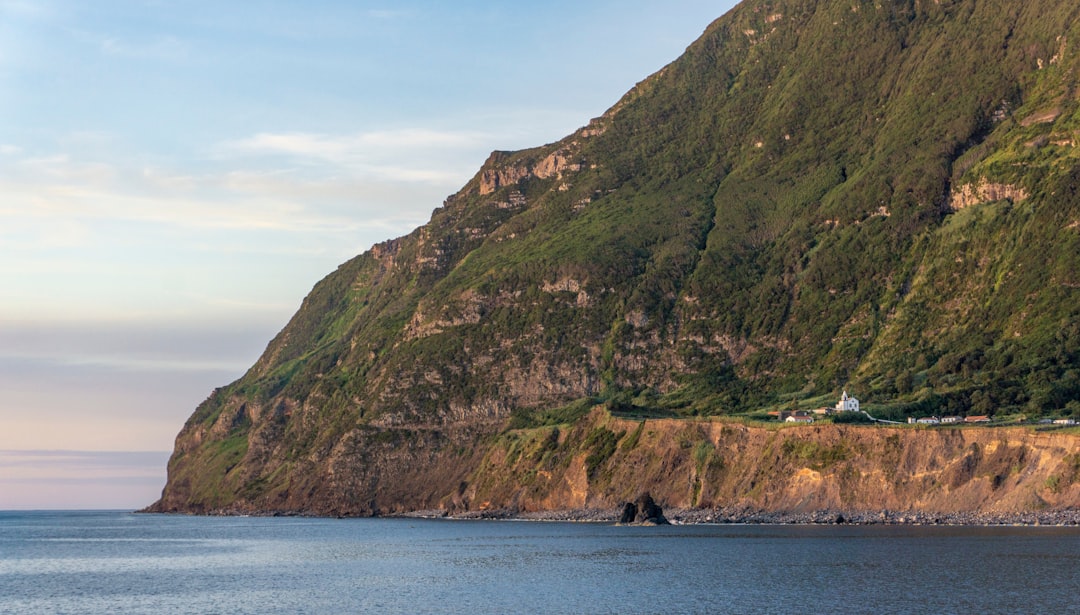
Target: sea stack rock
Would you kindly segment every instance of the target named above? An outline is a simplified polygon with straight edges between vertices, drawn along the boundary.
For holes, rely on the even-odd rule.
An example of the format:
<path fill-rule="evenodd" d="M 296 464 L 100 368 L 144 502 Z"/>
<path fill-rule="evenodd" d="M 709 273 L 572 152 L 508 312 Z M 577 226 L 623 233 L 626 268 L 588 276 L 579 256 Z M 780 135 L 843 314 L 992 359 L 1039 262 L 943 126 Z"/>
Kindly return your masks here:
<path fill-rule="evenodd" d="M 670 524 L 663 514 L 662 508 L 652 499 L 650 494 L 646 493 L 639 497 L 636 502 L 628 502 L 624 504 L 622 513 L 618 523 L 622 525 L 666 525 Z"/>

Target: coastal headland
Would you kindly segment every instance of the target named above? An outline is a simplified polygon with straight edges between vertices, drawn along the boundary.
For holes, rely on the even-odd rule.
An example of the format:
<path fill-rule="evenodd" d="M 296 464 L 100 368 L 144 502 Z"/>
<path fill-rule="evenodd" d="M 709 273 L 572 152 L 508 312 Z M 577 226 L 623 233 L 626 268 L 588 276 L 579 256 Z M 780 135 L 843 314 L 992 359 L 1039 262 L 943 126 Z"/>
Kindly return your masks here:
<path fill-rule="evenodd" d="M 316 283 L 295 314 L 241 379 L 214 390 L 178 433 L 164 492 L 152 510 L 369 516 L 431 511 L 452 516 L 614 510 L 648 492 L 665 511 L 705 511 L 702 518 L 853 519 L 868 515 L 942 519 L 947 515 L 1027 515 L 1080 509 L 1080 439 L 1073 433 L 1080 414 L 1080 104 L 1080 7 L 1048 0 L 869 3 L 746 0 L 715 21 L 673 62 L 637 84 L 609 109 L 557 142 L 522 150 L 493 152 L 473 176 L 410 234 L 374 245 Z M 865 410 L 885 424 L 855 426 Z"/>

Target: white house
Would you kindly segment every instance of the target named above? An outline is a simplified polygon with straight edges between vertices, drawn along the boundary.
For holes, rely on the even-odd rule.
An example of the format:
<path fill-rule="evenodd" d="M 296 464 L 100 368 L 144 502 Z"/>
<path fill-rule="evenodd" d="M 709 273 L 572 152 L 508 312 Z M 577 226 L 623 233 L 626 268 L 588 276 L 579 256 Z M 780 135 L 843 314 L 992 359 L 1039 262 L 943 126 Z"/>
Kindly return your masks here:
<path fill-rule="evenodd" d="M 846 390 L 844 390 L 839 402 L 836 404 L 835 408 L 837 412 L 860 412 L 859 400 L 857 398 L 849 396 Z"/>

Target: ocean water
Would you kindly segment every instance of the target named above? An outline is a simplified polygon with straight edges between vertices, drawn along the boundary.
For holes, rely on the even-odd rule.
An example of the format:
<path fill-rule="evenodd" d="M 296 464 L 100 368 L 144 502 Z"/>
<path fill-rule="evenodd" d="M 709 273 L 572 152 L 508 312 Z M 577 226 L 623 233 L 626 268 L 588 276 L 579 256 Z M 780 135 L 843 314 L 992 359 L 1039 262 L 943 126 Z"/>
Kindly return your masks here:
<path fill-rule="evenodd" d="M 237 518 L 141 515 L 119 512 L 0 512 L 0 613 L 868 613 L 1077 613 L 1080 605 L 1080 528 L 1010 528 L 735 526 L 618 527 L 601 524 L 389 519 Z"/>

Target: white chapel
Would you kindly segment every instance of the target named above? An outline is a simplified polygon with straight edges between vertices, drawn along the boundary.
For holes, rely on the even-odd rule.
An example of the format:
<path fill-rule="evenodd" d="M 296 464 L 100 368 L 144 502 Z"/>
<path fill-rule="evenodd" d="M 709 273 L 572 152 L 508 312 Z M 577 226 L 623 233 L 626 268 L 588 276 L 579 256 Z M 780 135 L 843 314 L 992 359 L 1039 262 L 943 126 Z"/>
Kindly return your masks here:
<path fill-rule="evenodd" d="M 855 397 L 849 396 L 845 388 L 839 402 L 836 404 L 835 408 L 837 412 L 859 412 L 860 410 L 859 400 Z"/>

